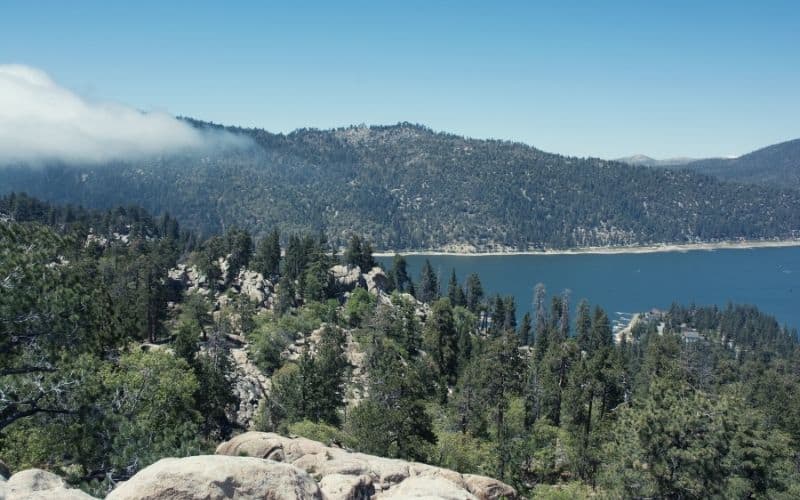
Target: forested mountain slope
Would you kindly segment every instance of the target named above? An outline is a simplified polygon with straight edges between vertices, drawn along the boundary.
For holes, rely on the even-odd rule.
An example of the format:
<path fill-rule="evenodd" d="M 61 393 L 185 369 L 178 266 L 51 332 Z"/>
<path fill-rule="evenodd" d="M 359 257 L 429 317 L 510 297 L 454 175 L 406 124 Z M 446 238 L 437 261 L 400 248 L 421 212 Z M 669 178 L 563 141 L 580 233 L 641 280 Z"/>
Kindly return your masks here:
<path fill-rule="evenodd" d="M 689 172 L 652 169 L 603 160 L 567 157 L 544 152 L 523 144 L 502 141 L 469 139 L 406 123 L 391 126 L 353 127 L 331 130 L 299 130 L 286 135 L 255 129 L 227 129 L 254 139 L 250 147 L 199 154 L 155 158 L 145 161 L 88 166 L 56 165 L 33 167 L 12 166 L 0 169 L 0 191 L 23 191 L 52 201 L 98 207 L 137 203 L 155 213 L 169 213 L 206 235 L 238 224 L 259 235 L 278 225 L 284 234 L 299 230 L 326 231 L 334 244 L 342 244 L 352 231 L 368 236 L 378 249 L 525 249 L 704 241 L 741 238 L 784 238 L 793 236 L 800 227 L 800 192 L 761 186 L 732 184 Z M 214 126 L 192 121 L 198 127 Z"/>
<path fill-rule="evenodd" d="M 721 179 L 750 183 L 763 184 L 785 187 L 800 188 L 800 139 L 795 139 L 763 148 L 737 158 L 726 159 L 722 158 L 698 160 L 684 165 L 674 165 L 673 168 L 687 168 L 695 172 L 712 175 Z"/>
<path fill-rule="evenodd" d="M 354 491 L 348 498 L 405 498 L 421 493 L 454 491 L 453 498 L 514 498 L 516 492 L 531 498 L 799 498 L 800 484 L 797 462 L 800 434 L 800 346 L 797 335 L 752 306 L 680 307 L 645 314 L 616 340 L 607 312 L 582 300 L 572 316 L 567 293 L 548 296 L 543 286 L 536 286 L 534 312 L 517 321 L 514 297 L 486 296 L 477 274 L 460 281 L 453 272 L 445 290 L 429 262 L 415 280 L 399 255 L 387 271 L 375 267 L 369 246 L 355 236 L 342 256 L 332 255 L 323 238 L 294 236 L 282 247 L 276 234 L 255 243 L 248 232 L 236 229 L 195 244 L 173 219 L 151 217 L 142 210 L 83 211 L 17 196 L 0 198 L 0 478 L 16 473 L 0 487 L 0 496 L 20 497 L 20 486 L 37 484 L 39 497 L 66 497 L 63 480 L 30 467 L 47 469 L 96 496 L 133 499 L 152 488 L 174 494 L 176 486 L 189 497 L 222 498 L 200 492 L 225 483 L 225 496 L 254 496 L 251 479 L 268 477 L 265 468 L 303 478 L 312 493 Z M 241 397 L 241 355 L 263 380 L 253 418 L 246 423 L 238 417 L 254 396 Z M 207 455 L 215 449 L 229 458 L 201 457 L 159 461 L 165 457 Z M 281 460 L 302 468 L 245 458 L 243 454 Z"/>

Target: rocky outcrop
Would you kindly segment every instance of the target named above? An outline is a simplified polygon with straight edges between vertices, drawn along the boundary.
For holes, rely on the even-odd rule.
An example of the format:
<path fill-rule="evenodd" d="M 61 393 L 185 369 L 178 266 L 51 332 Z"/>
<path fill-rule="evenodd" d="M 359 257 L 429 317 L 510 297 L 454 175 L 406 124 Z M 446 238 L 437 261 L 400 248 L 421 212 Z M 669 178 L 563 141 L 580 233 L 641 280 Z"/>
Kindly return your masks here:
<path fill-rule="evenodd" d="M 264 279 L 263 275 L 254 271 L 246 270 L 241 270 L 237 278 L 240 293 L 244 295 L 257 304 L 263 305 L 267 298 L 271 293 L 271 283 Z"/>
<path fill-rule="evenodd" d="M 43 500 L 52 499 L 75 500 L 89 500 L 94 498 L 78 489 L 68 488 L 64 480 L 55 474 L 39 469 L 28 469 L 14 474 L 6 482 L 0 482 L 0 498 L 11 500 Z"/>
<path fill-rule="evenodd" d="M 498 480 L 484 476 L 469 474 L 464 474 L 463 477 L 468 490 L 474 494 L 480 499 L 512 498 L 516 496 L 516 490 L 510 486 Z"/>
<path fill-rule="evenodd" d="M 203 499 L 207 500 L 230 499 L 311 500 L 322 500 L 322 494 L 315 480 L 304 471 L 289 464 L 252 457 L 214 455 L 163 459 L 145 468 L 106 496 L 108 500 L 144 500 Z"/>
<path fill-rule="evenodd" d="M 230 353 L 234 364 L 233 377 L 233 389 L 239 403 L 237 407 L 230 412 L 229 418 L 244 429 L 250 429 L 253 425 L 261 402 L 267 395 L 271 385 L 270 381 L 252 362 L 247 355 L 247 345 L 230 348 Z"/>
<path fill-rule="evenodd" d="M 258 272 L 246 269 L 239 270 L 238 274 L 228 279 L 229 265 L 226 259 L 220 258 L 218 263 L 223 277 L 212 285 L 205 275 L 201 274 L 195 266 L 187 266 L 183 264 L 179 264 L 168 272 L 168 279 L 178 288 L 184 288 L 188 294 L 200 294 L 214 299 L 214 307 L 218 308 L 225 305 L 228 299 L 218 288 L 227 284 L 230 291 L 246 296 L 259 309 L 268 309 L 272 307 L 274 300 L 274 284 Z"/>
<path fill-rule="evenodd" d="M 386 499 L 427 498 L 431 499 L 454 500 L 475 500 L 478 498 L 466 490 L 443 478 L 437 477 L 413 477 L 404 481 L 394 488 L 376 497 Z"/>
<path fill-rule="evenodd" d="M 387 290 L 389 286 L 389 282 L 388 278 L 381 267 L 375 266 L 368 273 L 364 274 L 364 280 L 368 291 L 376 295 L 379 295 Z"/>
<path fill-rule="evenodd" d="M 303 438 L 290 438 L 271 433 L 247 432 L 219 445 L 214 455 L 162 459 L 140 471 L 128 480 L 118 485 L 106 498 L 110 500 L 183 500 L 196 499 L 345 500 L 420 498 L 458 500 L 517 499 L 517 493 L 511 486 L 489 477 L 461 473 L 429 465 L 356 453 Z M 13 475 L 8 481 L 0 481 L 0 499 L 46 499 L 87 500 L 94 498 L 79 490 L 68 488 L 64 480 L 54 474 L 38 469 L 30 469 Z"/>
<path fill-rule="evenodd" d="M 10 476 L 11 475 L 10 470 L 6 464 L 1 460 L 0 461 L 0 481 L 2 481 L 7 480 Z"/>
<path fill-rule="evenodd" d="M 330 500 L 385 498 L 411 498 L 484 499 L 517 498 L 517 493 L 512 487 L 500 481 L 487 477 L 461 473 L 433 466 L 351 452 L 304 438 L 289 438 L 272 433 L 246 432 L 220 445 L 215 452 L 219 455 L 259 457 L 289 463 L 307 473 L 315 479 L 325 497 Z"/>
<path fill-rule="evenodd" d="M 337 289 L 343 293 L 351 292 L 357 287 L 361 287 L 366 289 L 371 293 L 379 296 L 388 290 L 389 280 L 381 267 L 377 266 L 366 272 L 362 272 L 359 266 L 341 265 L 331 267 L 330 271 Z"/>
<path fill-rule="evenodd" d="M 350 292 L 359 286 L 366 287 L 366 285 L 360 269 L 358 266 L 341 265 L 336 265 L 329 269 L 337 289 L 343 292 Z"/>

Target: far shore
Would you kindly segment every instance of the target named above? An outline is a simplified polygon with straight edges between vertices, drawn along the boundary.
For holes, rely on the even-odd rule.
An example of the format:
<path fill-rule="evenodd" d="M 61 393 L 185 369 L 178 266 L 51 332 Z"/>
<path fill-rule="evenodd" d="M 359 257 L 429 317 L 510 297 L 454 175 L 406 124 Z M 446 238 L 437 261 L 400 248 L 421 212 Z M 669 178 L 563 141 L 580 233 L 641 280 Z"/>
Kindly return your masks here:
<path fill-rule="evenodd" d="M 494 250 L 484 251 L 479 251 L 468 249 L 462 251 L 456 250 L 423 250 L 387 252 L 389 251 L 374 252 L 373 255 L 377 257 L 390 257 L 397 254 L 408 256 L 420 255 L 425 256 L 460 256 L 469 257 L 492 256 L 539 255 L 546 256 L 550 255 L 617 254 L 633 254 L 675 252 L 706 251 L 737 249 L 743 250 L 761 248 L 796 247 L 800 246 L 800 238 L 790 240 L 760 240 L 706 243 L 668 244 L 632 246 L 582 247 L 571 249 L 553 249 L 522 251 L 498 251 Z"/>

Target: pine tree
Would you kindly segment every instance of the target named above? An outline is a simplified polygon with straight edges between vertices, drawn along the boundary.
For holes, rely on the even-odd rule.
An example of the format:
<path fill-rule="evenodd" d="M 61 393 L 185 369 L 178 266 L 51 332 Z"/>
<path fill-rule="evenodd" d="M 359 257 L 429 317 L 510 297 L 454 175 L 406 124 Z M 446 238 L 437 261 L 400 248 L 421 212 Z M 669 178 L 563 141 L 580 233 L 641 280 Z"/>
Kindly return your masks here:
<path fill-rule="evenodd" d="M 547 315 L 544 303 L 546 295 L 546 291 L 543 283 L 538 283 L 534 288 L 534 299 L 535 323 L 535 332 L 536 348 L 535 353 L 538 362 L 542 359 L 548 347 L 548 340 L 547 336 L 548 330 L 548 324 Z"/>
<path fill-rule="evenodd" d="M 465 305 L 465 299 L 464 292 L 462 288 L 459 284 L 456 276 L 455 269 L 452 269 L 450 279 L 448 285 L 448 297 L 453 307 L 461 306 Z"/>
<path fill-rule="evenodd" d="M 505 302 L 499 294 L 494 298 L 492 311 L 490 319 L 491 323 L 489 329 L 489 334 L 493 337 L 499 337 L 504 331 L 504 326 L 506 318 Z"/>
<path fill-rule="evenodd" d="M 362 262 L 362 244 L 361 239 L 357 234 L 353 234 L 350 239 L 347 247 L 344 253 L 344 259 L 346 265 L 353 266 L 360 266 Z M 367 270 L 362 269 L 362 273 Z"/>
<path fill-rule="evenodd" d="M 453 320 L 453 310 L 448 298 L 442 298 L 433 303 L 430 316 L 425 326 L 425 338 L 426 350 L 432 357 L 437 368 L 442 385 L 443 394 L 446 395 L 447 384 L 454 384 L 456 379 L 458 358 L 458 339 Z"/>
<path fill-rule="evenodd" d="M 233 279 L 239 270 L 247 267 L 252 256 L 253 250 L 253 241 L 249 232 L 245 230 L 237 228 L 232 228 L 226 232 L 224 239 L 227 248 L 229 268 L 228 277 L 229 281 Z"/>
<path fill-rule="evenodd" d="M 437 299 L 439 295 L 439 291 L 438 278 L 428 259 L 426 259 L 422 267 L 421 272 L 419 286 L 417 290 L 417 298 L 421 301 L 427 303 L 431 303 Z"/>
<path fill-rule="evenodd" d="M 309 415 L 313 420 L 325 422 L 332 425 L 339 425 L 340 421 L 339 411 L 344 405 L 344 386 L 348 363 L 344 353 L 345 337 L 344 332 L 337 328 L 326 326 L 322 329 L 320 341 L 314 361 L 314 365 L 319 387 L 319 398 L 314 404 L 314 411 Z"/>
<path fill-rule="evenodd" d="M 481 282 L 478 275 L 473 273 L 468 276 L 466 281 L 465 300 L 467 308 L 474 313 L 477 313 L 484 294 Z"/>
<path fill-rule="evenodd" d="M 362 451 L 377 455 L 418 460 L 427 458 L 426 448 L 436 440 L 431 419 L 425 408 L 425 399 L 426 389 L 417 364 L 403 358 L 401 354 L 389 344 L 377 341 L 368 359 L 368 397 L 349 413 L 346 429 L 355 439 Z"/>
<path fill-rule="evenodd" d="M 290 235 L 283 261 L 283 275 L 287 277 L 292 281 L 298 280 L 302 275 L 308 261 L 307 247 L 303 239 L 296 235 Z"/>
<path fill-rule="evenodd" d="M 579 304 L 577 313 L 576 324 L 576 338 L 579 348 L 583 351 L 588 351 L 590 346 L 590 335 L 592 327 L 592 319 L 590 311 L 590 306 L 586 300 L 582 300 Z"/>
<path fill-rule="evenodd" d="M 294 285 L 288 276 L 284 275 L 278 284 L 277 299 L 275 307 L 276 312 L 280 315 L 284 314 L 295 305 L 295 290 Z"/>
<path fill-rule="evenodd" d="M 520 326 L 518 336 L 522 345 L 530 345 L 533 340 L 533 333 L 531 321 L 531 315 L 527 311 L 523 317 L 522 322 Z"/>
<path fill-rule="evenodd" d="M 458 371 L 460 373 L 472 358 L 473 350 L 473 333 L 477 328 L 477 319 L 474 314 L 464 307 L 456 307 L 453 312 L 455 330 L 458 338 L 457 346 L 458 358 Z"/>
<path fill-rule="evenodd" d="M 521 389 L 521 361 L 518 346 L 518 341 L 515 332 L 506 332 L 499 338 L 490 340 L 485 354 L 486 358 L 484 377 L 486 390 L 485 394 L 487 404 L 493 415 L 495 435 L 494 442 L 498 459 L 496 473 L 498 478 L 502 480 L 506 477 L 506 469 L 511 457 L 511 441 L 506 416 L 509 409 L 510 398 L 519 394 Z"/>
<path fill-rule="evenodd" d="M 257 246 L 256 252 L 253 258 L 253 268 L 267 278 L 274 278 L 279 275 L 280 271 L 281 256 L 280 237 L 277 227 L 271 231 L 267 237 L 262 239 Z"/>
<path fill-rule="evenodd" d="M 402 293 L 410 293 L 413 288 L 407 269 L 407 263 L 405 257 L 395 253 L 393 260 L 392 267 L 389 273 L 389 279 L 395 289 Z"/>
<path fill-rule="evenodd" d="M 511 332 L 515 331 L 517 326 L 516 315 L 516 306 L 515 301 L 513 295 L 509 295 L 504 301 L 504 307 L 503 330 L 506 331 Z"/>

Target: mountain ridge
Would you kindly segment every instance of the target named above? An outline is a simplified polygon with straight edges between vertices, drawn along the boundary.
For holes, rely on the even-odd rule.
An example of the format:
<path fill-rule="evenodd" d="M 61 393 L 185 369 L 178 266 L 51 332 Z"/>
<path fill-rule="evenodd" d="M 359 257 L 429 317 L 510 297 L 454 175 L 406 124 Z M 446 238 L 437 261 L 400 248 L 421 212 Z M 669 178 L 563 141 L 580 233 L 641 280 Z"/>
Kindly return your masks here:
<path fill-rule="evenodd" d="M 684 165 L 687 169 L 728 180 L 742 182 L 768 184 L 779 186 L 791 186 L 795 188 L 800 188 L 800 138 L 764 147 L 735 158 L 722 158 L 698 160 Z"/>
<path fill-rule="evenodd" d="M 658 159 L 642 154 L 635 154 L 633 155 L 614 159 L 614 161 L 635 165 L 647 166 L 651 167 L 664 166 L 683 165 L 697 160 L 698 159 L 687 157 L 678 157 L 662 159 Z"/>
<path fill-rule="evenodd" d="M 722 180 L 753 184 L 760 184 L 800 189 L 800 138 L 766 146 L 737 157 L 724 158 L 716 157 L 698 159 L 692 158 L 681 158 L 657 159 L 641 154 L 616 159 L 626 164 L 673 169 L 684 169 L 718 178 Z"/>
<path fill-rule="evenodd" d="M 50 165 L 35 169 L 11 166 L 0 170 L 0 184 L 6 192 L 23 191 L 47 200 L 100 208 L 134 202 L 157 214 L 170 213 L 206 235 L 238 224 L 261 236 L 277 225 L 284 232 L 326 232 L 336 245 L 345 242 L 353 231 L 367 235 L 379 250 L 437 250 L 467 245 L 479 251 L 561 249 L 597 246 L 622 246 L 749 239 L 795 238 L 800 227 L 800 193 L 768 187 L 728 183 L 687 171 L 654 169 L 595 158 L 580 158 L 548 153 L 523 143 L 493 139 L 471 139 L 407 122 L 391 125 L 341 127 L 333 130 L 299 129 L 283 135 L 256 128 L 230 127 L 184 118 L 195 126 L 214 128 L 249 137 L 253 142 L 246 148 L 168 156 L 102 165 Z"/>

